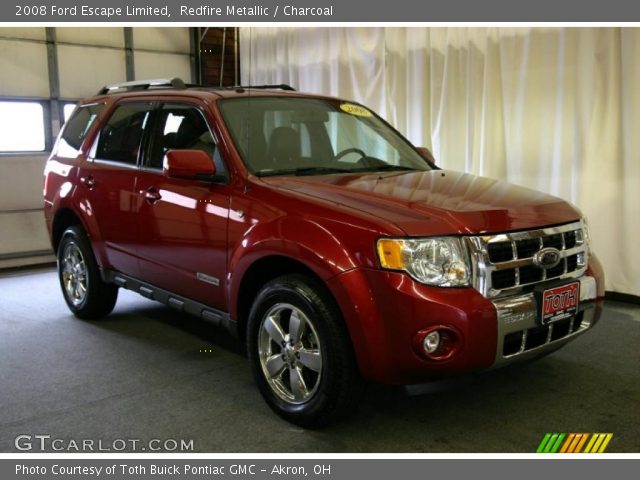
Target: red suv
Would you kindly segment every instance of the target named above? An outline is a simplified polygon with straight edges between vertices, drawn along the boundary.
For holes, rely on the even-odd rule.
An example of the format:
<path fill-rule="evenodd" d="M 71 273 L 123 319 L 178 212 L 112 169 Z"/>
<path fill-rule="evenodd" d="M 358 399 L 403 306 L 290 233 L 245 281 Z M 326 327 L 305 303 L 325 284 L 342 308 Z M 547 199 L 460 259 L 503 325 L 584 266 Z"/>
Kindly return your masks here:
<path fill-rule="evenodd" d="M 185 85 L 180 79 L 123 83 L 103 88 L 98 95 L 80 102 L 59 137 L 45 170 L 45 211 L 65 300 L 75 316 L 88 319 L 106 316 L 113 309 L 119 288 L 127 288 L 230 330 L 245 344 L 256 381 L 268 404 L 282 417 L 302 426 L 318 426 L 350 410 L 358 401 L 364 381 L 403 384 L 495 367 L 548 354 L 591 328 L 599 318 L 604 290 L 603 271 L 589 248 L 587 226 L 579 211 L 563 200 L 500 181 L 439 169 L 427 149 L 417 148 L 365 106 L 341 99 L 298 93 L 286 85 L 221 89 Z"/>

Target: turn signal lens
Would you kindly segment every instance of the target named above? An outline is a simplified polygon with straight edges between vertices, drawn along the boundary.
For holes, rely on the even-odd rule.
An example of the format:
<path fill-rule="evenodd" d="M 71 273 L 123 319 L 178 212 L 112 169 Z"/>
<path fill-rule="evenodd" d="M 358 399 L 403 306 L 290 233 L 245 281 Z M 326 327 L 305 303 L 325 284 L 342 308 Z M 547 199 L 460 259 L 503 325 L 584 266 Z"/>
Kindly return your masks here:
<path fill-rule="evenodd" d="M 403 248 L 403 241 L 395 239 L 380 239 L 377 245 L 380 262 L 382 267 L 386 269 L 397 270 L 404 270 L 404 264 L 402 252 Z"/>

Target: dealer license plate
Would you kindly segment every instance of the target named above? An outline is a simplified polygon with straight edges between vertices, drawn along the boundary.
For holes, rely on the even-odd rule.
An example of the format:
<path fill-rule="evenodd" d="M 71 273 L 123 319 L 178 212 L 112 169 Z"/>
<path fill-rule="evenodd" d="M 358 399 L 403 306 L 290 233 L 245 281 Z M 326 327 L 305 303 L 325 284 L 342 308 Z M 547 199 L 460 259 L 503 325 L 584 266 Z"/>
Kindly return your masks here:
<path fill-rule="evenodd" d="M 575 315 L 578 310 L 580 295 L 580 282 L 574 282 L 543 290 L 540 299 L 539 315 L 540 321 L 543 325 L 560 320 Z"/>

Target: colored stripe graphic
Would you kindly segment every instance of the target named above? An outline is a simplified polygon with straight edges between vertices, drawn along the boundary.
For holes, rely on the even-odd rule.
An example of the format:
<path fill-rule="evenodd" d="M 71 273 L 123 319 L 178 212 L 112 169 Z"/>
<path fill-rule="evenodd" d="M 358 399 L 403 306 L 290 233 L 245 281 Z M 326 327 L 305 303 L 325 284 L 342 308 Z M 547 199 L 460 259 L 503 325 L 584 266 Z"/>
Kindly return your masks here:
<path fill-rule="evenodd" d="M 575 439 L 576 435 L 575 433 L 571 433 L 567 438 L 567 439 L 563 445 L 559 453 L 567 453 L 570 446 L 574 439 Z"/>
<path fill-rule="evenodd" d="M 578 444 L 583 438 L 583 434 L 574 434 L 574 439 L 571 444 L 567 450 L 567 453 L 576 453 L 576 449 L 578 445 Z"/>
<path fill-rule="evenodd" d="M 583 432 L 582 437 L 578 443 L 574 451 L 574 453 L 581 453 L 583 447 L 589 436 L 589 434 L 588 433 L 584 433 Z"/>
<path fill-rule="evenodd" d="M 591 453 L 592 448 L 596 441 L 597 437 L 597 435 L 593 435 L 590 440 L 585 450 L 585 453 Z"/>
<path fill-rule="evenodd" d="M 562 433 L 546 433 L 543 438 L 538 447 L 535 453 L 603 453 L 606 449 L 613 436 L 613 433 L 596 433 L 592 434 L 586 433 L 572 433 L 568 434 Z"/>
<path fill-rule="evenodd" d="M 585 450 L 585 453 L 603 453 L 608 445 L 613 435 L 610 433 L 600 433 L 598 434 L 594 434 L 587 447 Z"/>
<path fill-rule="evenodd" d="M 550 449 L 549 453 L 557 453 L 557 452 L 562 444 L 562 442 L 564 439 L 566 435 L 565 433 L 560 433 L 562 434 L 559 434 L 557 439 L 555 443 L 551 449 Z"/>
<path fill-rule="evenodd" d="M 543 438 L 536 451 L 536 453 L 544 453 L 544 448 L 545 450 L 546 445 L 549 440 L 551 436 L 550 432 L 549 434 L 548 432 Z"/>
<path fill-rule="evenodd" d="M 602 444 L 599 451 L 596 453 L 604 453 L 604 452 L 606 449 L 613 436 L 613 434 L 611 433 L 607 433 L 605 439 Z"/>

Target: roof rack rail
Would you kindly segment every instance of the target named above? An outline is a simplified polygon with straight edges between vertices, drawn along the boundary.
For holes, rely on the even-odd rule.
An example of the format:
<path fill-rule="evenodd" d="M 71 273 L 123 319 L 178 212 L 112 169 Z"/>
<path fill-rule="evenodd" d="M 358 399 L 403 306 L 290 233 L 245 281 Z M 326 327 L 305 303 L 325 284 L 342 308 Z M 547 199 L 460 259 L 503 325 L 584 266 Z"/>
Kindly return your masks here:
<path fill-rule="evenodd" d="M 287 84 L 266 84 L 264 85 L 241 85 L 229 87 L 227 88 L 234 89 L 277 89 L 289 91 L 296 91 L 296 89 L 291 86 Z"/>
<path fill-rule="evenodd" d="M 108 94 L 115 90 L 124 90 L 128 91 L 145 90 L 155 87 L 165 87 L 182 90 L 187 88 L 187 87 L 182 79 L 176 77 L 174 78 L 157 79 L 133 81 L 103 86 L 103 88 L 99 90 L 98 95 Z"/>

